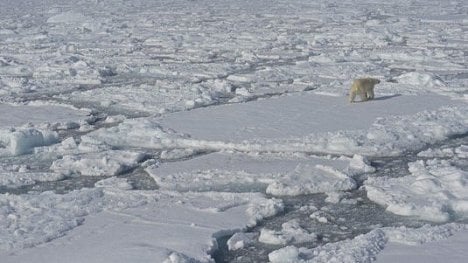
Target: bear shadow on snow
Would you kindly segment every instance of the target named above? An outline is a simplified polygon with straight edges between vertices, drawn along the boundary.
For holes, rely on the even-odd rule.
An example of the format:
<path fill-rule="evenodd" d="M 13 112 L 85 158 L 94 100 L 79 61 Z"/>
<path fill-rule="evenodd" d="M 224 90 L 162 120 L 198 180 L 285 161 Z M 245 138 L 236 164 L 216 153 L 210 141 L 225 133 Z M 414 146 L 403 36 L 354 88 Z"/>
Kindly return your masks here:
<path fill-rule="evenodd" d="M 378 97 L 375 97 L 374 100 L 384 100 L 391 99 L 396 97 L 403 96 L 400 94 L 393 94 L 395 95 L 390 95 Z"/>

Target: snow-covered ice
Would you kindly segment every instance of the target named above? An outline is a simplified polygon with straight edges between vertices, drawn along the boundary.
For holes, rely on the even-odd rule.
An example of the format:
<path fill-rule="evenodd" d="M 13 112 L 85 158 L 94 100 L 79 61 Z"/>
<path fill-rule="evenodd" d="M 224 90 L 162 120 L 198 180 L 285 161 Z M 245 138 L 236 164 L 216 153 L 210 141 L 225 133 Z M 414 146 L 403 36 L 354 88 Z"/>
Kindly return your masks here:
<path fill-rule="evenodd" d="M 464 252 L 453 252 L 466 246 L 467 196 L 468 72 L 466 62 L 466 2 L 459 0 L 447 2 L 428 0 L 380 2 L 373 0 L 345 0 L 338 2 L 291 0 L 157 0 L 122 1 L 118 0 L 62 0 L 32 1 L 0 1 L 0 262 L 223 262 L 223 248 L 234 261 L 317 262 L 425 261 L 443 258 L 457 262 L 467 261 Z M 368 76 L 382 80 L 375 88 L 376 99 L 363 103 L 347 104 L 347 94 L 353 78 Z M 393 221 L 390 227 L 369 216 L 356 227 L 339 215 L 329 208 L 343 206 L 355 211 L 373 205 Z M 287 201 L 311 199 L 300 207 Z M 328 238 L 337 230 L 342 240 Z M 313 222 L 314 229 L 307 228 L 303 222 Z M 419 222 L 433 222 L 418 229 Z"/>
<path fill-rule="evenodd" d="M 162 260 L 169 258 L 172 253 L 178 253 L 181 257 L 202 262 L 210 262 L 209 253 L 217 247 L 216 238 L 256 224 L 262 218 L 272 216 L 281 211 L 281 201 L 270 202 L 260 194 L 252 193 L 238 194 L 210 192 L 181 194 L 176 192 L 132 191 L 123 179 L 110 178 L 103 182 L 99 182 L 96 188 L 76 191 L 61 195 L 50 192 L 28 195 L 2 195 L 1 200 L 2 207 L 1 214 L 2 237 L 1 244 L 3 262 L 27 262 L 33 260 L 53 262 L 63 262 L 64 257 L 71 262 L 81 262 L 85 260 L 91 262 L 127 262 L 135 259 L 146 261 L 156 256 Z M 179 242 L 186 238 L 189 242 Z"/>
<path fill-rule="evenodd" d="M 388 211 L 401 215 L 419 217 L 427 220 L 439 222 L 445 222 L 454 218 L 466 218 L 468 210 L 468 189 L 467 187 L 468 173 L 462 169 L 452 166 L 448 161 L 442 161 L 435 159 L 424 161 L 419 161 L 409 164 L 409 170 L 411 174 L 403 177 L 395 178 L 380 177 L 367 180 L 365 184 L 367 195 L 373 201 L 385 206 Z"/>
<path fill-rule="evenodd" d="M 417 150 L 436 140 L 444 140 L 450 136 L 467 132 L 468 117 L 465 103 L 453 101 L 448 97 L 436 95 L 400 96 L 381 101 L 372 101 L 366 104 L 351 105 L 345 102 L 345 98 L 310 94 L 297 94 L 242 104 L 220 106 L 215 108 L 204 108 L 176 113 L 160 118 L 148 118 L 143 121 L 128 120 L 116 127 L 96 131 L 86 136 L 103 141 L 114 146 L 127 145 L 159 149 L 172 148 L 187 148 L 200 151 L 209 151 L 230 150 L 248 152 L 303 152 L 341 154 L 357 154 L 377 156 L 388 156 L 397 155 L 409 150 Z"/>
<path fill-rule="evenodd" d="M 425 262 L 429 263 L 442 262 L 462 262 L 466 261 L 468 254 L 466 250 L 466 245 L 468 241 L 468 230 L 464 230 L 456 233 L 452 236 L 444 238 L 441 240 L 436 240 L 422 244 L 418 246 L 404 244 L 389 241 L 385 248 L 377 257 L 376 263 L 396 262 L 400 262 L 404 263 L 409 262 Z"/>
<path fill-rule="evenodd" d="M 32 103 L 29 105 L 13 105 L 0 103 L 0 110 L 2 113 L 0 116 L 0 128 L 5 129 L 10 128 L 21 127 L 27 125 L 35 125 L 40 127 L 46 124 L 53 126 L 58 126 L 58 128 L 68 123 L 73 122 L 78 124 L 89 118 L 90 111 L 85 109 L 78 110 L 66 105 L 37 103 Z"/>
<path fill-rule="evenodd" d="M 4 114 L 0 114 L 0 155 L 19 155 L 32 152 L 35 147 L 48 145 L 58 142 L 58 136 L 57 131 L 80 126 L 80 123 L 86 123 L 90 118 L 90 110 L 80 110 L 65 106 L 52 104 L 22 105 L 0 104 L 0 111 Z"/>
<path fill-rule="evenodd" d="M 26 128 L 17 130 L 15 129 L 4 130 L 0 130 L 0 140 L 5 147 L 0 149 L 0 155 L 14 155 L 12 156 L 20 155 L 32 152 L 35 147 L 44 146 L 50 145 L 58 141 L 58 135 L 56 132 L 48 130 L 40 130 L 32 128 Z"/>
<path fill-rule="evenodd" d="M 254 243 L 254 240 L 257 235 L 254 233 L 245 233 L 239 232 L 241 233 L 236 233 L 227 241 L 228 249 L 231 250 L 235 250 L 243 248 L 247 245 Z"/>
<path fill-rule="evenodd" d="M 317 236 L 315 233 L 309 233 L 306 229 L 302 228 L 297 220 L 292 220 L 282 224 L 282 229 L 279 231 L 275 231 L 270 229 L 264 228 L 262 229 L 258 238 L 260 242 L 268 244 L 280 245 L 284 245 L 292 243 L 297 243 L 310 242 L 316 240 Z"/>
<path fill-rule="evenodd" d="M 214 108 L 204 108 L 196 110 L 176 113 L 167 116 L 158 121 L 163 127 L 167 127 L 183 133 L 190 134 L 192 138 L 202 141 L 225 141 L 235 143 L 240 143 L 245 140 L 254 142 L 258 140 L 288 139 L 292 141 L 296 138 L 306 139 L 312 133 L 319 134 L 330 133 L 330 137 L 343 130 L 366 130 L 376 124 L 383 125 L 385 118 L 376 123 L 376 118 L 384 116 L 403 115 L 411 115 L 425 110 L 430 111 L 437 111 L 441 107 L 451 103 L 449 98 L 435 95 L 405 96 L 399 96 L 389 99 L 370 102 L 366 105 L 360 104 L 347 104 L 345 98 L 341 97 L 307 94 L 295 94 L 243 104 L 227 105 Z M 321 136 L 326 138 L 327 134 Z M 397 126 L 392 129 L 397 130 Z"/>
<path fill-rule="evenodd" d="M 23 170 L 21 171 L 0 171 L 0 186 L 11 187 L 9 188 L 35 184 L 37 182 L 55 181 L 60 180 L 65 178 L 65 175 L 61 174 L 44 172 L 43 173 L 37 172 L 28 172 Z M 20 167 L 18 170 L 22 169 Z"/>
<path fill-rule="evenodd" d="M 382 230 L 376 229 L 367 234 L 359 236 L 352 240 L 348 240 L 335 243 L 331 243 L 314 249 L 298 248 L 293 246 L 289 246 L 275 251 L 269 254 L 269 260 L 274 263 L 278 262 L 337 262 L 349 263 L 358 262 L 371 262 L 374 257 L 383 249 L 386 242 L 386 236 Z"/>
<path fill-rule="evenodd" d="M 147 170 L 161 188 L 182 191 L 232 191 L 236 192 L 253 191 L 266 192 L 273 195 L 295 195 L 327 192 L 333 190 L 347 190 L 354 189 L 356 185 L 352 177 L 357 170 L 350 170 L 348 161 L 317 158 L 306 158 L 285 160 L 278 157 L 270 156 L 256 157 L 243 154 L 221 153 L 213 153 L 185 161 L 179 162 L 172 162 L 150 166 Z"/>
<path fill-rule="evenodd" d="M 377 257 L 377 262 L 395 262 L 401 260 L 409 262 L 426 262 L 425 259 L 430 259 L 433 254 L 437 258 L 431 259 L 435 262 L 452 249 L 460 250 L 466 242 L 466 238 L 462 236 L 466 231 L 466 225 L 449 224 L 447 225 L 433 227 L 428 225 L 418 229 L 394 228 L 388 228 L 376 229 L 366 234 L 358 236 L 352 239 L 331 243 L 311 249 L 293 246 L 288 246 L 274 251 L 269 254 L 269 259 L 271 263 L 278 262 L 304 263 L 323 262 L 373 262 Z M 442 240 L 450 237 L 455 234 L 461 244 L 454 244 L 455 246 L 440 254 L 435 251 L 430 251 L 427 255 L 411 254 L 414 250 L 423 252 L 427 252 L 427 247 L 431 247 L 436 248 L 432 242 Z M 465 253 L 461 251 L 462 255 L 449 255 L 453 262 L 462 262 Z M 407 245 L 415 241 L 424 246 L 411 248 Z M 389 243 L 389 251 L 385 252 Z"/>
<path fill-rule="evenodd" d="M 88 176 L 114 176 L 137 166 L 138 162 L 142 160 L 145 154 L 125 151 L 107 151 L 102 153 L 91 153 L 79 155 L 66 155 L 61 159 L 59 159 L 53 162 L 50 168 L 53 171 L 57 173 L 66 175 L 77 174 Z"/>

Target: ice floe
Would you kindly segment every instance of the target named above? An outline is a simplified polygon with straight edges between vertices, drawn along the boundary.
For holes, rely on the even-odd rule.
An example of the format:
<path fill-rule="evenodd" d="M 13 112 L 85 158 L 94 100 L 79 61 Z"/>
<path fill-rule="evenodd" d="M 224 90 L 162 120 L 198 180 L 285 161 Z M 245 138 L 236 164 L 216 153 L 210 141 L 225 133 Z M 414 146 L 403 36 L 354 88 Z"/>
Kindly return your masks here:
<path fill-rule="evenodd" d="M 302 227 L 297 220 L 292 220 L 282 224 L 281 230 L 277 231 L 265 228 L 261 228 L 260 235 L 258 238 L 260 242 L 268 244 L 277 245 L 282 245 L 298 243 L 311 242 L 316 240 L 318 236 L 314 233 L 311 233 Z"/>
<path fill-rule="evenodd" d="M 29 153 L 31 153 L 35 147 L 49 145 L 58 142 L 58 134 L 55 132 L 44 130 L 43 131 L 31 128 L 28 129 L 12 130 L 0 130 L 0 140 L 5 148 L 0 148 L 0 156 L 5 156 L 12 155 L 14 156 Z"/>
<path fill-rule="evenodd" d="M 248 152 L 302 152 L 344 154 L 355 154 L 377 156 L 394 156 L 410 150 L 417 150 L 431 143 L 445 139 L 453 135 L 467 133 L 468 119 L 463 102 L 452 102 L 450 98 L 436 95 L 400 96 L 364 104 L 350 105 L 344 102 L 344 98 L 309 94 L 302 94 L 252 102 L 240 105 L 229 105 L 213 108 L 205 108 L 177 113 L 161 118 L 150 118 L 143 120 L 128 120 L 116 127 L 96 131 L 88 136 L 115 146 L 124 145 L 162 149 L 180 148 L 201 151 L 209 151 L 230 150 Z M 333 116 L 333 121 L 329 122 L 329 116 Z M 443 105 L 453 105 L 448 108 Z M 297 105 L 291 108 L 290 104 Z"/>
<path fill-rule="evenodd" d="M 409 170 L 411 174 L 403 177 L 395 178 L 381 177 L 369 178 L 365 183 L 368 198 L 377 203 L 385 206 L 387 211 L 401 215 L 417 217 L 427 220 L 438 222 L 445 222 L 454 218 L 466 218 L 468 207 L 466 180 L 468 180 L 468 173 L 461 169 L 451 165 L 449 161 L 433 159 L 431 160 L 414 162 L 409 164 Z"/>
<path fill-rule="evenodd" d="M 418 157 L 427 158 L 453 158 L 464 159 L 468 158 L 468 146 L 466 145 L 462 145 L 457 147 L 444 148 L 440 149 L 441 148 L 430 148 L 426 150 L 422 151 L 418 153 Z"/>
<path fill-rule="evenodd" d="M 274 195 L 296 195 L 314 193 L 320 193 L 332 191 L 342 191 L 354 189 L 357 185 L 352 178 L 358 171 L 348 168 L 349 161 L 343 160 L 335 160 L 323 158 L 309 158 L 285 160 L 274 156 L 251 156 L 243 154 L 223 153 L 212 153 L 188 160 L 177 162 L 169 162 L 150 166 L 146 170 L 161 188 L 180 191 L 226 191 L 241 192 L 257 190 Z"/>
<path fill-rule="evenodd" d="M 419 1 L 394 0 L 391 4 L 367 0 L 344 0 L 339 2 L 246 0 L 226 1 L 201 0 L 119 1 L 48 0 L 44 1 L 3 1 L 0 5 L 0 91 L 2 103 L 24 103 L 29 105 L 0 104 L 0 254 L 2 262 L 214 262 L 210 255 L 218 248 L 218 238 L 238 232 L 228 242 L 229 249 L 241 249 L 258 240 L 257 236 L 239 232 L 283 211 L 286 207 L 280 199 L 267 199 L 265 193 L 277 196 L 324 193 L 327 205 L 360 205 L 349 191 L 359 186 L 356 174 L 369 173 L 366 185 L 370 197 L 392 212 L 438 221 L 466 219 L 465 159 L 468 151 L 466 145 L 439 147 L 441 142 L 468 133 L 465 12 L 463 1 L 455 0 L 445 5 L 433 0 Z M 371 262 L 387 243 L 418 244 L 445 238 L 462 228 L 451 224 L 436 227 L 380 229 L 371 222 L 373 230 L 356 238 L 313 248 L 287 247 L 270 254 L 271 262 Z M 23 191 L 20 186 L 58 180 L 98 180 L 87 176 L 116 176 L 133 168 L 157 182 L 152 191 L 135 190 L 139 182 L 113 177 L 100 181 L 91 189 L 76 189 L 59 194 L 35 189 Z M 410 175 L 399 178 L 380 178 L 370 161 L 377 157 L 400 156 L 421 151 L 417 157 L 422 160 L 410 163 Z M 381 79 L 374 101 L 350 105 L 345 100 L 352 78 L 371 76 Z M 286 245 L 297 239 L 312 240 L 314 234 L 290 220 L 279 230 L 264 229 L 263 239 Z M 306 219 L 328 226 L 336 222 L 330 212 L 311 205 L 303 207 Z M 89 112 L 62 105 L 52 105 L 52 101 L 93 109 L 99 118 L 114 115 L 97 124 L 87 120 Z M 451 255 L 463 255 L 467 240 L 462 238 L 448 244 L 462 251 Z M 429 246 L 431 256 L 444 245 Z M 465 258 L 441 257 L 445 260 Z M 409 251 L 399 246 L 396 251 Z"/>
<path fill-rule="evenodd" d="M 60 105 L 33 103 L 33 105 L 16 105 L 0 104 L 0 110 L 7 113 L 0 116 L 0 155 L 7 156 L 12 155 L 14 156 L 33 152 L 35 147 L 45 146 L 50 145 L 59 141 L 58 135 L 57 131 L 79 127 L 81 123 L 85 123 L 91 118 L 89 110 L 82 110 L 74 109 L 68 106 L 60 106 Z"/>
<path fill-rule="evenodd" d="M 327 244 L 310 249 L 303 247 L 289 246 L 273 251 L 268 255 L 270 262 L 310 263 L 317 262 L 374 262 L 377 258 L 377 262 L 393 262 L 398 256 L 391 253 L 398 253 L 398 250 L 395 251 L 393 247 L 397 244 L 411 244 L 414 246 L 406 249 L 419 249 L 413 244 L 426 244 L 430 246 L 431 242 L 438 241 L 446 239 L 459 232 L 462 233 L 467 228 L 463 225 L 454 223 L 438 226 L 432 226 L 426 225 L 420 228 L 412 229 L 403 227 L 397 228 L 383 228 L 373 230 L 366 234 L 356 236 L 355 238 Z M 410 259 L 420 263 L 419 257 L 415 255 Z M 390 253 L 386 253 L 387 246 L 390 246 Z M 408 260 L 405 256 L 402 260 Z M 383 254 L 381 258 L 380 253 Z"/>
<path fill-rule="evenodd" d="M 466 226 L 449 224 L 436 227 L 424 227 L 413 230 L 409 229 L 403 232 L 416 238 L 409 238 L 403 233 L 403 243 L 399 242 L 402 240 L 400 237 L 395 240 L 395 235 L 389 233 L 389 241 L 384 250 L 376 258 L 376 263 L 397 262 L 408 263 L 423 262 L 432 263 L 445 261 L 448 262 L 464 262 L 468 255 L 466 251 L 467 233 Z M 403 231 L 397 230 L 398 236 Z M 412 242 L 405 241 L 415 241 L 417 245 Z"/>
<path fill-rule="evenodd" d="M 236 250 L 241 249 L 255 242 L 254 240 L 258 235 L 254 233 L 245 233 L 239 232 L 241 233 L 236 233 L 227 241 L 228 249 L 231 250 Z"/>
<path fill-rule="evenodd" d="M 114 176 L 135 167 L 143 159 L 145 155 L 142 153 L 126 151 L 120 151 L 116 150 L 114 151 L 107 151 L 103 152 L 74 155 L 66 155 L 59 159 L 53 162 L 50 168 L 53 171 L 60 174 L 69 175 L 76 174 L 74 175 L 95 176 Z"/>
<path fill-rule="evenodd" d="M 91 260 L 99 259 L 108 261 L 125 262 L 137 255 L 140 259 L 152 259 L 156 255 L 163 260 L 175 253 L 184 258 L 201 262 L 212 262 L 208 254 L 217 247 L 216 238 L 229 233 L 244 229 L 247 225 L 252 226 L 265 217 L 273 216 L 282 210 L 281 201 L 268 199 L 259 194 L 253 193 L 237 194 L 214 192 L 181 194 L 174 192 L 130 191 L 130 185 L 123 179 L 110 178 L 97 184 L 96 188 L 73 191 L 62 195 L 49 192 L 25 195 L 1 195 L 0 225 L 3 238 L 0 243 L 0 254 L 9 256 L 4 262 L 27 261 L 39 256 L 41 258 L 47 254 L 51 262 L 64 260 L 53 256 L 58 253 L 64 256 L 82 260 L 83 256 Z M 109 244 L 123 252 L 101 254 Z M 192 242 L 179 242 L 183 235 Z M 140 254 L 129 253 L 134 248 Z M 72 245 L 69 240 L 75 240 Z"/>
<path fill-rule="evenodd" d="M 359 262 L 372 262 L 372 260 L 379 252 L 383 250 L 387 240 L 385 234 L 382 230 L 376 229 L 367 234 L 358 236 L 353 239 L 324 245 L 314 249 L 298 248 L 294 246 L 290 246 L 274 251 L 269 254 L 269 259 L 271 263 L 282 262 L 300 263 L 313 262 L 344 262 L 348 263 Z"/>
<path fill-rule="evenodd" d="M 34 172 L 20 171 L 16 172 L 0 171 L 0 186 L 8 187 L 10 188 L 23 186 L 28 185 L 32 185 L 38 182 L 56 181 L 66 178 L 63 174 L 52 173 L 48 172 Z"/>
<path fill-rule="evenodd" d="M 91 118 L 90 116 L 90 111 L 85 109 L 79 110 L 66 105 L 59 105 L 51 103 L 37 103 L 30 103 L 27 105 L 13 105 L 0 103 L 0 111 L 4 112 L 5 114 L 0 115 L 0 128 L 5 129 L 10 128 L 21 127 L 27 125 L 32 125 L 42 127 L 49 126 L 56 127 L 63 126 L 67 123 L 73 122 L 78 124 Z"/>

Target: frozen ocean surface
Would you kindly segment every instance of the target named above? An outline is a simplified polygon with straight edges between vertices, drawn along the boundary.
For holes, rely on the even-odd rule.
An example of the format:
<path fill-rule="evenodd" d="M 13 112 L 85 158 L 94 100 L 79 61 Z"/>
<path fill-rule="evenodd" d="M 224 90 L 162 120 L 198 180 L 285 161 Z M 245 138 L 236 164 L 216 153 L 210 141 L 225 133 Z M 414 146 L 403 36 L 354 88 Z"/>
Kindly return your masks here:
<path fill-rule="evenodd" d="M 0 262 L 442 262 L 467 262 L 468 186 L 468 80 L 466 27 L 468 8 L 464 0 L 445 1 L 427 0 L 381 2 L 373 0 L 316 1 L 294 0 L 102 0 L 88 1 L 80 0 L 0 1 Z M 348 103 L 347 96 L 353 78 L 374 77 L 382 82 L 375 87 L 376 99 L 363 103 Z"/>

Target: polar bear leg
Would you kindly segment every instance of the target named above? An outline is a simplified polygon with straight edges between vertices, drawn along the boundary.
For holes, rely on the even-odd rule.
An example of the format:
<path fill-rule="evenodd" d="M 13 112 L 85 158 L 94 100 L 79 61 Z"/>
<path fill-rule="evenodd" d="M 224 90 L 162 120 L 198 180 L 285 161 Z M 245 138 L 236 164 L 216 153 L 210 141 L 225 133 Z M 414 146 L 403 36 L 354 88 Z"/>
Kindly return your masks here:
<path fill-rule="evenodd" d="M 350 103 L 354 102 L 356 96 L 356 92 L 353 90 L 352 89 L 349 95 L 349 101 Z"/>
<path fill-rule="evenodd" d="M 374 99 L 374 91 L 373 87 L 370 87 L 367 92 L 367 98 L 370 99 Z"/>
<path fill-rule="evenodd" d="M 367 93 L 364 91 L 363 91 L 358 95 L 360 95 L 361 101 L 367 101 L 368 100 Z"/>

